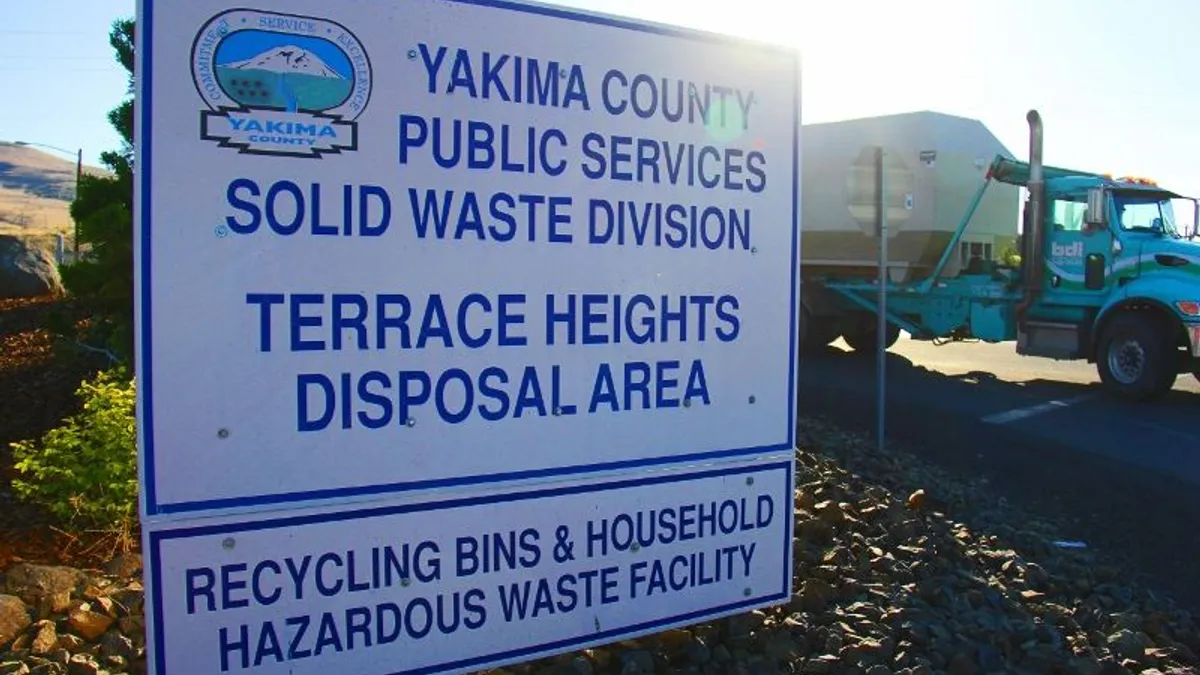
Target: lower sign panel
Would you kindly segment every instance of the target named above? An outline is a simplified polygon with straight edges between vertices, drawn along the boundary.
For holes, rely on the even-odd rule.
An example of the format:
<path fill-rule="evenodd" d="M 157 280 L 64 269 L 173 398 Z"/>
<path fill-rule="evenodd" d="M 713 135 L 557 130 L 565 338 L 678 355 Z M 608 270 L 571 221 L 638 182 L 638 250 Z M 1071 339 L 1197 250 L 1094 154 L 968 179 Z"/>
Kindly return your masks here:
<path fill-rule="evenodd" d="M 373 674 L 463 672 L 518 662 L 690 624 L 788 600 L 791 591 L 792 461 L 784 460 L 744 466 L 395 506 L 196 526 L 159 525 L 149 534 L 153 663 L 157 672 L 354 673 Z"/>

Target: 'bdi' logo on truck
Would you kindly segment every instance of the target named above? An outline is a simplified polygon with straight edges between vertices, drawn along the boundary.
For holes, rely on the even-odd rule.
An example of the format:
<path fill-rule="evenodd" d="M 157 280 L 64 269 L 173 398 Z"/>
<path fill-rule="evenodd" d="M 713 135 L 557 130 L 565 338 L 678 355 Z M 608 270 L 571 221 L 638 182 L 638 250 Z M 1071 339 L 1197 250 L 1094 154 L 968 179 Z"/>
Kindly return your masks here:
<path fill-rule="evenodd" d="M 195 37 L 191 56 L 194 85 L 209 108 L 201 113 L 200 137 L 246 154 L 314 157 L 357 149 L 357 122 L 371 94 L 371 66 L 365 50 L 351 31 L 336 23 L 315 18 L 235 8 L 212 17 Z"/>
<path fill-rule="evenodd" d="M 1084 255 L 1084 246 L 1082 242 L 1077 241 L 1067 244 L 1057 243 L 1052 243 L 1051 250 L 1051 254 L 1053 258 L 1069 261 L 1075 261 L 1081 259 Z"/>

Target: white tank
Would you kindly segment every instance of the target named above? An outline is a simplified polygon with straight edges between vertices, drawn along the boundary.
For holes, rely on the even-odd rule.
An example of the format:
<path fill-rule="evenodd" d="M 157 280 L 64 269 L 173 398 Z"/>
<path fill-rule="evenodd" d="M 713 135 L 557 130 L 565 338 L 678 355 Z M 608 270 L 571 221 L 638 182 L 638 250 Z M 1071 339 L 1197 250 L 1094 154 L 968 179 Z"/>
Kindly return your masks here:
<path fill-rule="evenodd" d="M 1012 153 L 978 120 L 926 111 L 802 126 L 802 261 L 808 272 L 836 270 L 877 275 L 878 241 L 875 232 L 875 145 L 886 149 L 886 182 L 889 234 L 889 253 L 896 281 L 916 279 L 932 271 L 985 175 L 989 164 L 997 154 L 1012 158 Z M 945 273 L 953 277 L 973 253 L 985 259 L 998 259 L 1019 233 L 1020 190 L 1013 186 L 991 183 Z"/>

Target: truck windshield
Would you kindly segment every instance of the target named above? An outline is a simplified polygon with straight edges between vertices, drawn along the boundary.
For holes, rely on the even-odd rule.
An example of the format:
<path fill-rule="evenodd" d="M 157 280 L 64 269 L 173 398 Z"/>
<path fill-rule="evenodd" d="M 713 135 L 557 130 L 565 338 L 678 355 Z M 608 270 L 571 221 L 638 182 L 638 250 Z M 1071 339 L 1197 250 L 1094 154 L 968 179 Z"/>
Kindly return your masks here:
<path fill-rule="evenodd" d="M 1177 227 L 1171 201 L 1152 194 L 1140 193 L 1124 193 L 1116 192 L 1113 197 L 1122 230 L 1151 232 L 1160 231 L 1166 236 L 1174 238 L 1182 238 Z"/>

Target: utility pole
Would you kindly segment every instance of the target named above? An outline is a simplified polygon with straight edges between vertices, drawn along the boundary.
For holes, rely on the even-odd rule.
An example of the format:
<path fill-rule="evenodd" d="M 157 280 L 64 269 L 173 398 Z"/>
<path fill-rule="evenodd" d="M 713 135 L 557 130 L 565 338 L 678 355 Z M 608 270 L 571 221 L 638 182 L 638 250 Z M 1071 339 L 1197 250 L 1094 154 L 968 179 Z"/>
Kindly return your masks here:
<path fill-rule="evenodd" d="M 82 172 L 83 161 L 82 148 L 79 148 L 77 154 L 74 199 L 73 201 L 78 199 Z M 79 221 L 72 216 L 74 226 L 73 249 L 73 262 L 79 262 L 79 250 L 80 230 Z"/>

